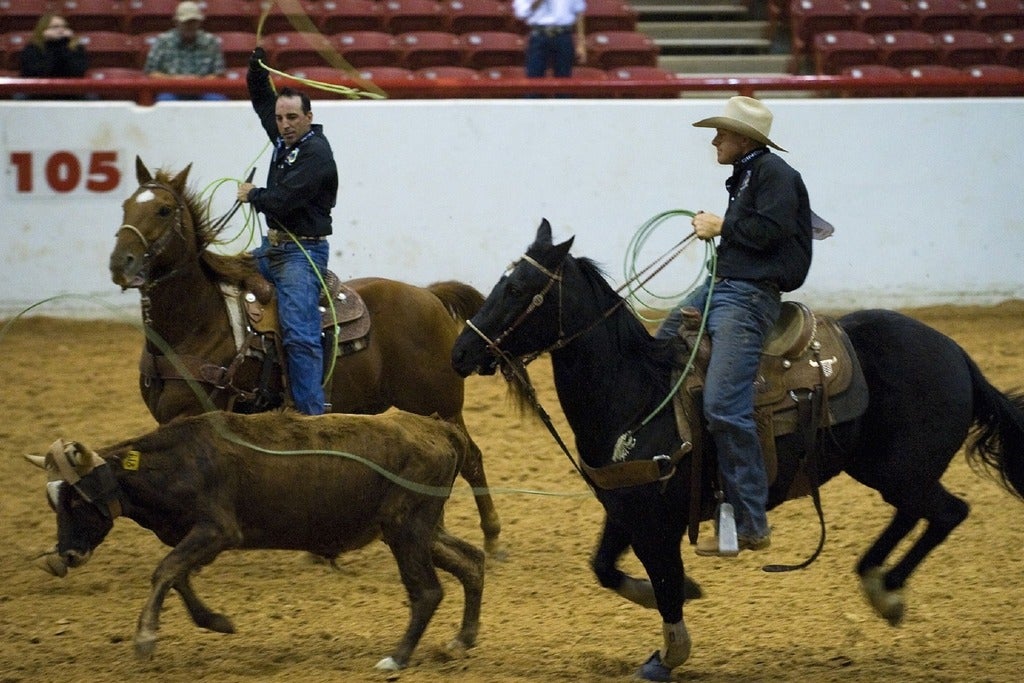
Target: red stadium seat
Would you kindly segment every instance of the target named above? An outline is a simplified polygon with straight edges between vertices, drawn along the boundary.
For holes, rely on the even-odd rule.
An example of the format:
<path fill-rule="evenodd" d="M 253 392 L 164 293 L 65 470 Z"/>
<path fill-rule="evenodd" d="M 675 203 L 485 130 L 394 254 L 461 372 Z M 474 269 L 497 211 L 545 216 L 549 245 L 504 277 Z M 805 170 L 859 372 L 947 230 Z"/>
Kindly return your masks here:
<path fill-rule="evenodd" d="M 899 81 L 907 80 L 907 76 L 898 68 L 877 64 L 863 64 L 844 68 L 839 74 L 852 79 L 883 78 Z M 861 97 L 897 97 L 905 95 L 907 89 L 892 85 L 873 86 L 869 89 L 863 88 L 850 92 L 851 95 Z"/>
<path fill-rule="evenodd" d="M 677 74 L 658 67 L 644 66 L 624 66 L 610 69 L 605 72 L 606 78 L 610 80 L 654 80 L 673 81 L 678 79 Z"/>
<path fill-rule="evenodd" d="M 623 66 L 656 66 L 659 49 L 651 38 L 639 32 L 619 31 L 605 31 L 592 33 L 586 36 L 587 65 L 607 69 Z"/>
<path fill-rule="evenodd" d="M 27 42 L 31 39 L 33 31 L 29 30 L 22 30 L 20 31 L 13 31 L 0 35 L 0 48 L 2 48 L 2 52 L 0 52 L 0 68 L 20 72 L 20 62 L 21 54 Z"/>
<path fill-rule="evenodd" d="M 215 34 L 220 41 L 226 65 L 230 67 L 247 66 L 251 54 L 257 43 L 257 38 L 255 32 L 239 31 L 226 31 Z"/>
<path fill-rule="evenodd" d="M 452 33 L 459 34 L 481 31 L 510 31 L 512 15 L 509 3 L 498 0 L 449 0 L 441 5 L 447 16 L 448 28 Z"/>
<path fill-rule="evenodd" d="M 913 0 L 910 6 L 915 18 L 913 29 L 915 30 L 932 33 L 945 30 L 966 29 L 970 27 L 972 16 L 964 0 Z"/>
<path fill-rule="evenodd" d="M 574 79 L 585 80 L 608 80 L 608 74 L 603 70 L 596 67 L 574 65 L 570 77 Z M 634 68 L 652 68 L 650 67 L 631 67 Z M 624 69 L 628 67 L 621 67 Z"/>
<path fill-rule="evenodd" d="M 266 35 L 284 32 L 312 33 L 321 31 L 322 16 L 324 12 L 323 3 L 317 0 L 290 0 L 285 9 L 278 3 L 272 3 L 267 12 L 258 4 L 252 15 L 253 21 L 257 22 L 262 19 L 263 23 L 261 35 Z M 251 28 L 256 31 L 256 22 Z M 240 25 L 236 30 L 245 30 Z"/>
<path fill-rule="evenodd" d="M 137 37 L 127 33 L 110 31 L 91 31 L 78 34 L 84 46 L 89 58 L 89 64 L 90 68 L 115 67 L 142 68 L 149 50 Z"/>
<path fill-rule="evenodd" d="M 332 42 L 341 55 L 349 64 L 358 69 L 381 66 L 399 66 L 401 54 L 394 36 L 384 32 L 368 31 L 354 31 L 340 33 L 332 36 Z"/>
<path fill-rule="evenodd" d="M 876 40 L 878 47 L 878 59 L 879 63 L 898 68 L 935 63 L 938 58 L 938 49 L 934 36 L 927 33 L 916 31 L 894 31 L 876 35 Z"/>
<path fill-rule="evenodd" d="M 493 80 L 518 79 L 526 78 L 524 66 L 515 66 L 507 65 L 505 66 L 497 66 L 479 70 L 482 78 Z"/>
<path fill-rule="evenodd" d="M 1024 94 L 1024 71 L 1010 66 L 987 64 L 968 67 L 964 71 L 977 82 L 977 87 L 972 87 L 970 94 L 975 95 L 1000 96 L 1009 96 L 1018 97 Z M 1017 82 L 1010 84 L 1006 84 L 999 82 L 1008 78 Z"/>
<path fill-rule="evenodd" d="M 940 63 L 958 68 L 979 64 L 987 64 L 999 62 L 999 47 L 988 33 L 977 31 L 961 30 L 959 31 L 947 31 L 936 35 Z"/>
<path fill-rule="evenodd" d="M 525 61 L 525 39 L 517 33 L 498 31 L 478 31 L 464 34 L 458 39 L 462 53 L 462 64 L 470 68 L 481 69 L 498 66 L 522 66 Z"/>
<path fill-rule="evenodd" d="M 1018 68 L 1024 68 L 1024 29 L 1005 31 L 995 34 L 994 38 L 999 50 L 999 63 Z"/>
<path fill-rule="evenodd" d="M 43 7 L 40 0 L 0 0 L 0 32 L 7 33 L 22 31 L 33 31 L 43 12 Z M 71 28 L 78 29 L 73 24 Z"/>
<path fill-rule="evenodd" d="M 53 10 L 64 16 L 70 25 L 76 32 L 89 31 L 106 31 L 127 32 L 126 20 L 127 14 L 125 0 L 64 0 L 56 4 Z"/>
<path fill-rule="evenodd" d="M 330 38 L 319 33 L 287 31 L 264 36 L 264 46 L 268 54 L 269 66 L 283 71 L 298 66 L 329 63 L 322 53 L 335 53 L 335 47 Z"/>
<path fill-rule="evenodd" d="M 443 31 L 447 30 L 448 15 L 442 10 L 440 3 L 435 0 L 383 0 L 383 10 L 385 17 L 385 25 L 388 31 L 395 35 L 412 31 Z"/>
<path fill-rule="evenodd" d="M 810 53 L 816 35 L 830 31 L 854 30 L 855 24 L 853 12 L 847 0 L 793 0 L 789 6 L 791 37 L 791 47 L 793 54 L 798 56 Z"/>
<path fill-rule="evenodd" d="M 462 55 L 459 37 L 451 33 L 440 31 L 410 31 L 397 36 L 395 40 L 401 55 L 400 66 L 413 70 L 436 66 L 460 66 L 462 61 Z"/>
<path fill-rule="evenodd" d="M 120 67 L 106 67 L 104 68 L 92 68 L 86 71 L 85 77 L 100 80 L 137 79 L 148 78 L 143 70 L 139 69 Z"/>
<path fill-rule="evenodd" d="M 867 33 L 849 30 L 847 31 L 830 31 L 817 34 L 814 38 L 814 46 L 813 51 L 815 70 L 817 74 L 839 74 L 845 67 L 876 62 L 877 58 L 878 46 L 873 35 Z"/>
<path fill-rule="evenodd" d="M 861 31 L 869 33 L 877 33 L 887 31 L 912 29 L 915 17 L 910 8 L 904 0 L 855 0 L 850 4 L 855 18 L 855 29 Z"/>
<path fill-rule="evenodd" d="M 943 65 L 933 64 L 922 64 L 902 69 L 904 73 L 918 85 L 908 93 L 924 96 L 959 96 L 966 95 L 968 91 L 967 75 L 961 70 Z M 963 84 L 947 83 L 928 84 L 928 81 L 936 79 L 953 79 L 963 81 Z"/>
<path fill-rule="evenodd" d="M 476 70 L 465 67 L 447 65 L 449 66 L 436 66 L 415 70 L 413 73 L 415 78 L 422 78 L 430 80 L 444 79 L 465 80 L 473 81 L 482 79 L 480 73 Z"/>
<path fill-rule="evenodd" d="M 323 11 L 319 19 L 319 29 L 326 34 L 335 34 L 340 32 L 359 31 L 385 31 L 385 19 L 381 3 L 370 0 L 322 0 L 321 4 Z"/>
<path fill-rule="evenodd" d="M 635 31 L 637 27 L 637 21 L 638 13 L 624 0 L 587 0 L 584 15 L 584 27 L 587 33 L 602 31 Z"/>
<path fill-rule="evenodd" d="M 976 30 L 990 32 L 1024 28 L 1024 2 L 1020 0 L 971 0 L 968 6 L 972 16 L 971 27 Z"/>
<path fill-rule="evenodd" d="M 249 0 L 208 0 L 200 5 L 205 17 L 201 27 L 209 32 L 256 30 L 258 20 L 261 14 L 262 3 Z M 173 11 L 168 16 L 168 22 L 164 30 L 168 30 L 174 26 Z M 264 30 L 261 35 L 265 35 L 269 32 Z"/>
<path fill-rule="evenodd" d="M 125 31 L 138 35 L 149 33 L 164 32 L 174 27 L 174 14 L 179 0 L 128 0 L 125 13 Z"/>
<path fill-rule="evenodd" d="M 363 79 L 374 83 L 386 81 L 397 81 L 410 80 L 415 78 L 413 72 L 402 67 L 388 66 L 377 66 L 375 67 L 369 67 L 359 70 L 359 76 Z"/>

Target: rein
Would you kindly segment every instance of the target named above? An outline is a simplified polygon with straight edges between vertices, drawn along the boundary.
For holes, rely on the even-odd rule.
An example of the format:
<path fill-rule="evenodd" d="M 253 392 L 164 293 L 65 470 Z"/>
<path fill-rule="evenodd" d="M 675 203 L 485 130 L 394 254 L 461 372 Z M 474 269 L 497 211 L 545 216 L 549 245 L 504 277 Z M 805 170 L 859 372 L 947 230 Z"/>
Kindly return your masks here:
<path fill-rule="evenodd" d="M 562 348 L 591 331 L 606 320 L 626 302 L 622 297 L 593 322 L 569 336 L 565 336 L 562 315 L 562 272 L 564 261 L 553 272 L 528 255 L 524 253 L 519 259 L 533 266 L 548 277 L 548 281 L 539 293 L 534 296 L 525 310 L 503 331 L 492 340 L 469 319 L 465 324 L 482 339 L 490 352 L 501 360 L 502 374 L 509 380 L 514 380 L 526 394 L 532 408 L 538 415 L 562 451 L 582 478 L 586 481 L 586 477 L 580 465 L 570 452 L 553 423 L 549 415 L 540 403 L 534 388 L 524 374 L 525 366 L 545 353 Z M 535 311 L 544 303 L 544 298 L 557 281 L 558 285 L 558 313 L 559 335 L 557 341 L 548 347 L 517 360 L 498 346 Z M 691 233 L 672 248 L 667 256 L 649 275 L 643 275 L 662 259 L 658 259 L 626 282 L 615 291 L 620 291 L 635 281 L 642 287 L 680 254 L 696 234 Z M 667 398 L 644 423 L 665 405 Z M 517 265 L 518 260 L 511 265 Z"/>

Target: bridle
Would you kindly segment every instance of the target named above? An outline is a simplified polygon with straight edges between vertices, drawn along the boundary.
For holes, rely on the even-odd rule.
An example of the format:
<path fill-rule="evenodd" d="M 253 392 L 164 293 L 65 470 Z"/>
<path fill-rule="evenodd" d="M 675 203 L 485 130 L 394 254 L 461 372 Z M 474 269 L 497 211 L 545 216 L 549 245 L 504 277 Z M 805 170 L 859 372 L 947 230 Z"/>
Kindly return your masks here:
<path fill-rule="evenodd" d="M 553 272 L 528 254 L 524 254 L 510 265 L 508 271 L 512 270 L 523 260 L 547 276 L 548 280 L 517 318 L 492 340 L 469 319 L 465 324 L 482 339 L 488 351 L 506 363 L 513 364 L 511 357 L 500 347 L 501 343 L 544 303 L 546 295 L 557 282 L 558 288 L 558 336 L 554 343 L 545 348 L 523 356 L 521 361 L 525 366 L 543 354 L 563 348 L 580 337 L 588 333 L 602 323 L 626 303 L 626 299 L 621 297 L 595 320 L 574 333 L 566 335 L 563 323 L 563 296 L 562 292 L 564 259 Z M 620 292 L 635 282 L 641 288 L 681 253 L 694 236 L 690 234 L 674 247 L 660 263 L 656 261 L 621 285 L 615 292 Z M 654 266 L 653 272 L 645 275 Z"/>
<path fill-rule="evenodd" d="M 175 234 L 187 245 L 188 244 L 183 231 L 183 217 L 186 207 L 184 199 L 171 187 L 155 181 L 151 181 L 140 185 L 139 189 L 163 190 L 171 194 L 175 201 L 174 225 L 172 229 L 168 229 L 150 243 L 137 227 L 127 223 L 120 226 L 115 233 L 115 238 L 123 231 L 128 231 L 134 234 L 140 241 L 144 251 L 140 271 L 146 277 L 153 258 L 162 254 Z M 184 266 L 178 266 L 153 281 L 144 276 L 144 283 L 140 288 L 144 296 L 159 284 L 177 274 Z"/>

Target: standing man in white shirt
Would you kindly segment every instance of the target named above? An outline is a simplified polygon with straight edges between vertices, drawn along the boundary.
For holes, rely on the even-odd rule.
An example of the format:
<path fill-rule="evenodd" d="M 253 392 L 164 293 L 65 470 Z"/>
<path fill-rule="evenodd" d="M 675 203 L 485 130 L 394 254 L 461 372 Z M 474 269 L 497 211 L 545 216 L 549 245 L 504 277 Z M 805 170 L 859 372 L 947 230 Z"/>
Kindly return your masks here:
<path fill-rule="evenodd" d="M 530 78 L 544 77 L 550 68 L 555 77 L 570 78 L 575 57 L 583 64 L 586 59 L 584 16 L 587 0 L 514 0 L 513 9 L 515 16 L 526 23 L 530 30 L 525 55 L 525 75 Z"/>

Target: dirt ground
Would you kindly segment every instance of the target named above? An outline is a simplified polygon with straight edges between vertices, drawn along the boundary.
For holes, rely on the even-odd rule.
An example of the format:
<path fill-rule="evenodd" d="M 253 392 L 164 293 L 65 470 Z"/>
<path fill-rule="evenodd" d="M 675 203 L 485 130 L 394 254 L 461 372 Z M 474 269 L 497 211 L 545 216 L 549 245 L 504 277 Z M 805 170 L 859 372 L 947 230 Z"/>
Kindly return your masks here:
<path fill-rule="evenodd" d="M 192 683 L 197 680 L 240 682 L 402 681 L 412 683 L 518 681 L 626 681 L 660 643 L 660 617 L 600 588 L 588 568 L 603 513 L 541 424 L 515 416 L 499 378 L 469 379 L 466 422 L 483 451 L 509 554 L 506 562 L 489 562 L 479 643 L 464 659 L 446 660 L 440 653 L 457 628 L 463 599 L 455 579 L 442 575 L 447 595 L 406 671 L 390 675 L 373 670 L 403 631 L 409 614 L 394 562 L 381 543 L 342 557 L 339 570 L 312 563 L 299 552 L 227 552 L 195 579 L 196 589 L 211 606 L 233 617 L 238 634 L 215 634 L 194 627 L 177 598 L 168 597 L 155 657 L 142 663 L 133 658 L 132 637 L 154 567 L 168 550 L 151 533 L 121 519 L 89 564 L 58 580 L 34 567 L 31 557 L 55 543 L 55 518 L 44 501 L 44 476 L 21 458 L 23 452 L 42 452 L 57 437 L 73 438 L 98 447 L 155 427 L 138 396 L 136 366 L 142 333 L 132 324 L 43 318 L 18 319 L 0 340 L 0 683 L 71 681 Z M 817 542 L 817 520 L 809 498 L 791 502 L 771 514 L 775 543 L 768 552 L 725 559 L 697 557 L 688 544 L 682 550 L 688 573 L 703 585 L 707 597 L 684 608 L 695 649 L 678 678 L 702 683 L 746 681 L 1018 681 L 1024 661 L 1024 505 L 957 458 L 943 481 L 972 505 L 972 514 L 911 578 L 906 621 L 896 629 L 875 616 L 862 597 L 852 565 L 890 516 L 878 495 L 842 475 L 822 488 L 829 537 L 822 558 L 805 571 L 768 575 L 759 566 L 803 560 Z M 918 309 L 910 312 L 956 339 L 1003 391 L 1024 385 L 1024 300 L 991 307 Z M 478 545 L 482 541 L 469 489 L 461 479 L 446 513 L 449 529 Z M 530 368 L 542 402 L 563 435 L 569 436 L 552 388 L 549 363 L 542 358 Z M 641 573 L 631 556 L 624 566 Z"/>

